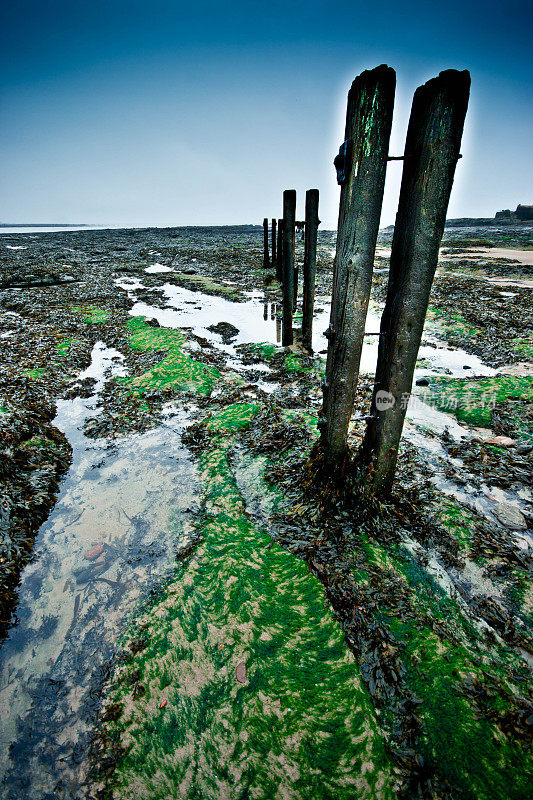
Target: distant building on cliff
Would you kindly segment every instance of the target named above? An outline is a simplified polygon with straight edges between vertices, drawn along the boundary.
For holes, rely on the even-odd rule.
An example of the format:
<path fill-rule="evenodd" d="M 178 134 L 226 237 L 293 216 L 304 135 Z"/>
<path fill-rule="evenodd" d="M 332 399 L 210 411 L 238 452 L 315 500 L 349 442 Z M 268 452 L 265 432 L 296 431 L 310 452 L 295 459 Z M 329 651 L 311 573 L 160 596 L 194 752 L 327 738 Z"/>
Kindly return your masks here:
<path fill-rule="evenodd" d="M 501 221 L 533 221 L 533 205 L 521 205 L 519 204 L 514 212 L 509 209 L 507 209 L 496 212 L 495 219 Z"/>

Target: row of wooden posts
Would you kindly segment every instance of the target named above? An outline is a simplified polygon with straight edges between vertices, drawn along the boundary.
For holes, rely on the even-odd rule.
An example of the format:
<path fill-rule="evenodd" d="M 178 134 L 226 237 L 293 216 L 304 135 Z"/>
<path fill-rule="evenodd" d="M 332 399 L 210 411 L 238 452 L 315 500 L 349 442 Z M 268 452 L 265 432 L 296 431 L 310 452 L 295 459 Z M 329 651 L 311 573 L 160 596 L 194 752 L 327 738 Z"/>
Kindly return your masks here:
<path fill-rule="evenodd" d="M 283 194 L 283 219 L 272 219 L 271 231 L 272 257 L 270 258 L 268 217 L 263 220 L 264 236 L 264 258 L 263 265 L 266 270 L 275 269 L 277 279 L 283 286 L 282 346 L 289 346 L 293 344 L 293 314 L 296 308 L 299 276 L 295 255 L 296 245 L 296 229 L 304 229 L 304 248 L 302 310 L 302 346 L 310 352 L 312 348 L 312 335 L 316 273 L 317 235 L 320 222 L 318 215 L 319 197 L 319 189 L 310 189 L 306 192 L 305 221 L 296 222 L 296 190 L 286 190 Z"/>
<path fill-rule="evenodd" d="M 393 160 L 403 160 L 402 181 L 393 238 L 386 302 L 381 321 L 376 375 L 366 433 L 357 461 L 364 473 L 367 487 L 375 495 L 387 495 L 391 490 L 402 431 L 449 202 L 469 99 L 470 77 L 468 71 L 447 70 L 415 91 L 403 156 L 388 156 L 396 80 L 395 71 L 384 64 L 357 77 L 353 82 L 348 97 L 345 138 L 335 162 L 341 192 L 332 295 L 322 413 L 319 422 L 321 433 L 319 448 L 328 474 L 343 474 L 349 461 L 348 430 L 354 406 L 382 205 L 387 163 Z M 292 317 L 297 288 L 294 257 L 296 192 L 289 190 L 283 194 L 283 220 L 272 226 L 273 241 L 272 254 L 278 278 L 283 285 L 283 346 L 293 344 Z M 303 344 L 311 350 L 318 216 L 318 190 L 309 190 L 306 195 Z M 268 243 L 268 220 L 265 220 L 265 266 L 269 266 Z"/>

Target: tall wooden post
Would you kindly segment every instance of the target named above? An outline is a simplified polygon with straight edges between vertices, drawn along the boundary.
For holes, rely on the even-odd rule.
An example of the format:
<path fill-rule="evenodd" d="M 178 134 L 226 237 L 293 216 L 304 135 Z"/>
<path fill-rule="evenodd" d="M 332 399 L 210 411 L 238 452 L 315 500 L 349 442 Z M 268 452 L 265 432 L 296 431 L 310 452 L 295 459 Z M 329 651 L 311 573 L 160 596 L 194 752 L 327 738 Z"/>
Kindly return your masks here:
<path fill-rule="evenodd" d="M 343 470 L 347 450 L 347 435 L 354 402 L 372 279 L 375 250 L 381 211 L 395 91 L 395 72 L 385 64 L 364 72 L 354 80 L 348 96 L 345 141 L 335 161 L 341 186 L 341 193 L 336 252 L 333 277 L 333 287 L 323 408 L 321 445 L 326 465 L 333 471 Z"/>
<path fill-rule="evenodd" d="M 370 420 L 363 445 L 362 455 L 367 465 L 367 485 L 377 495 L 387 494 L 392 487 L 401 435 L 433 280 L 438 261 L 438 254 L 457 162 L 469 97 L 470 77 L 468 71 L 447 70 L 417 89 L 414 97 L 406 141 L 401 188 L 392 246 L 387 297 L 382 319 L 376 378 Z"/>
<path fill-rule="evenodd" d="M 298 291 L 299 277 L 299 272 L 298 265 L 296 259 L 296 231 L 299 230 L 299 225 L 295 223 L 294 239 L 293 243 L 294 259 L 294 266 L 293 289 L 293 313 L 295 313 L 297 306 Z"/>
<path fill-rule="evenodd" d="M 283 329 L 282 342 L 283 346 L 290 346 L 293 342 L 292 316 L 293 312 L 294 290 L 294 261 L 296 190 L 285 190 L 283 194 L 283 305 Z"/>
<path fill-rule="evenodd" d="M 264 255 L 263 266 L 266 271 L 270 268 L 269 249 L 268 219 L 264 218 L 263 224 L 264 234 Z"/>
<path fill-rule="evenodd" d="M 284 228 L 282 219 L 278 219 L 277 244 L 276 276 L 279 283 L 282 283 L 283 279 L 283 228 Z"/>
<path fill-rule="evenodd" d="M 318 215 L 319 189 L 311 189 L 306 192 L 304 260 L 303 269 L 303 308 L 302 331 L 302 343 L 307 350 L 312 351 L 312 332 L 316 271 L 317 236 L 319 221 Z"/>
<path fill-rule="evenodd" d="M 272 218 L 271 223 L 271 230 L 272 252 L 272 268 L 276 270 L 277 275 L 277 234 L 276 230 L 277 226 L 277 222 L 276 219 Z"/>

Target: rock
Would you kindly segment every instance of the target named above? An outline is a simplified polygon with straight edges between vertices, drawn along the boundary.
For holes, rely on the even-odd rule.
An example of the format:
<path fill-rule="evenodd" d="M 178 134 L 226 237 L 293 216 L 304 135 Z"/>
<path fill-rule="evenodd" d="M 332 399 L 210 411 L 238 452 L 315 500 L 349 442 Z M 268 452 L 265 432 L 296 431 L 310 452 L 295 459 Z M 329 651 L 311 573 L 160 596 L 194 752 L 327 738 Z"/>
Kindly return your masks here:
<path fill-rule="evenodd" d="M 246 683 L 247 677 L 245 661 L 241 661 L 235 668 L 235 676 L 237 681 L 242 684 Z"/>
<path fill-rule="evenodd" d="M 526 520 L 520 509 L 515 506 L 508 503 L 504 503 L 498 502 L 492 510 L 495 515 L 501 524 L 512 530 L 526 530 L 528 525 Z"/>
<path fill-rule="evenodd" d="M 526 455 L 532 452 L 533 450 L 533 445 L 522 443 L 524 444 L 519 444 L 516 448 L 516 450 L 517 454 L 522 455 Z"/>
<path fill-rule="evenodd" d="M 183 274 L 188 275 L 193 275 L 197 274 L 197 270 L 194 268 L 190 267 L 183 270 Z"/>
<path fill-rule="evenodd" d="M 222 321 L 214 325 L 208 326 L 207 329 L 211 331 L 220 335 L 222 340 L 225 344 L 230 344 L 235 338 L 239 332 L 239 329 L 230 323 Z"/>
<path fill-rule="evenodd" d="M 88 560 L 93 560 L 97 559 L 103 553 L 104 549 L 103 545 L 97 544 L 90 549 L 86 554 L 85 552 L 84 558 Z"/>
<path fill-rule="evenodd" d="M 463 365 L 463 370 L 468 370 L 473 368 L 469 365 Z"/>
<path fill-rule="evenodd" d="M 426 387 L 424 386 L 429 386 L 429 380 L 426 378 L 418 378 L 416 381 L 416 386 L 421 386 Z"/>
<path fill-rule="evenodd" d="M 499 436 L 495 436 L 485 440 L 483 444 L 487 444 L 499 446 L 506 448 L 512 447 L 516 445 L 516 440 L 506 436 L 500 435 Z"/>
<path fill-rule="evenodd" d="M 160 324 L 156 318 L 145 318 L 144 322 L 145 322 L 146 325 L 153 327 L 160 327 Z"/>

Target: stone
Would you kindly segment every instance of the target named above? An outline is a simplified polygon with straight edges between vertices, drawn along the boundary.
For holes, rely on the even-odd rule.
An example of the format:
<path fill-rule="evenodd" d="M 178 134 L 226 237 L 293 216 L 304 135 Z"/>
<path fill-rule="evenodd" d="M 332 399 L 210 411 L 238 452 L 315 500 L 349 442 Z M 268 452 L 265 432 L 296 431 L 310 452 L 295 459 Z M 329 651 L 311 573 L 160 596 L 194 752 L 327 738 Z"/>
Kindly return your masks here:
<path fill-rule="evenodd" d="M 429 380 L 426 378 L 418 378 L 416 381 L 416 386 L 423 386 L 421 387 L 429 386 Z"/>
<path fill-rule="evenodd" d="M 495 436 L 485 440 L 485 444 L 500 446 L 506 448 L 512 447 L 516 445 L 516 440 L 506 436 L 501 435 Z"/>
<path fill-rule="evenodd" d="M 100 544 L 96 544 L 98 545 L 93 546 L 89 551 L 85 553 L 84 558 L 87 560 L 96 560 L 103 553 L 104 547 Z"/>
<path fill-rule="evenodd" d="M 211 331 L 220 335 L 222 340 L 225 344 L 231 344 L 239 332 L 239 329 L 230 323 L 224 321 L 207 327 L 207 330 Z"/>
<path fill-rule="evenodd" d="M 517 454 L 522 455 L 526 455 L 532 452 L 533 450 L 533 445 L 524 443 L 523 444 L 519 444 L 516 448 L 516 450 Z"/>
<path fill-rule="evenodd" d="M 242 684 L 246 683 L 247 679 L 246 665 L 244 661 L 240 661 L 235 668 L 235 676 L 237 681 Z"/>
<path fill-rule="evenodd" d="M 498 502 L 492 510 L 495 515 L 501 524 L 512 530 L 525 530 L 529 527 L 526 519 L 518 507 L 510 504 Z"/>

